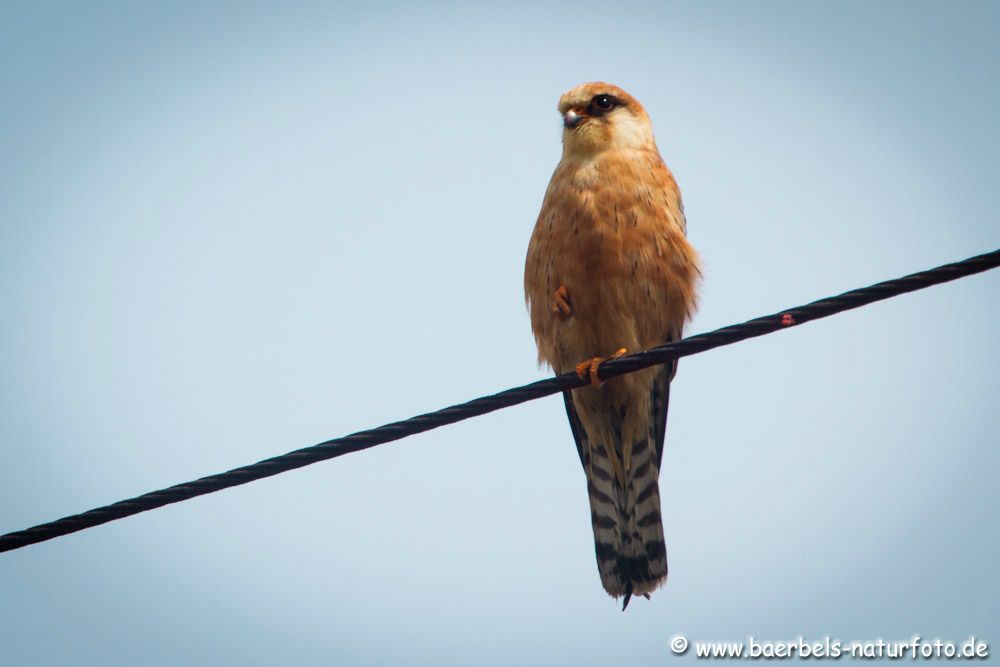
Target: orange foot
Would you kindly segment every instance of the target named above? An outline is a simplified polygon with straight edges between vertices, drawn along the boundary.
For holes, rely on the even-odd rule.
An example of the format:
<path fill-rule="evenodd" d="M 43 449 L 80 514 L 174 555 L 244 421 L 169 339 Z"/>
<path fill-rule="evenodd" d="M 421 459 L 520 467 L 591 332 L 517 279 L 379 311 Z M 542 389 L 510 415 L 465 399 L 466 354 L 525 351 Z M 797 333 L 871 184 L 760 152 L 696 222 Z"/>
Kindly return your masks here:
<path fill-rule="evenodd" d="M 595 387 L 600 386 L 602 382 L 598 374 L 598 369 L 601 363 L 605 361 L 619 358 L 627 353 L 626 348 L 621 348 L 609 357 L 596 357 L 582 362 L 576 366 L 576 373 L 580 379 L 585 381 L 589 379 L 591 385 Z"/>
<path fill-rule="evenodd" d="M 555 292 L 552 312 L 556 314 L 561 314 L 567 317 L 573 313 L 570 305 L 568 291 L 565 286 L 560 286 Z"/>

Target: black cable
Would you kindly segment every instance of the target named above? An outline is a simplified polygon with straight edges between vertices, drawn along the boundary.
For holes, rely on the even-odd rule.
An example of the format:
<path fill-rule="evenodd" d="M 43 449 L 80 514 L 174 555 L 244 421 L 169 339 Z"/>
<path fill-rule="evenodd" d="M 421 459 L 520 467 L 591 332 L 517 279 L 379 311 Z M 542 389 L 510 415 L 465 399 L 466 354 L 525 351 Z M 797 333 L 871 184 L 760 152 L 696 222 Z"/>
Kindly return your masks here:
<path fill-rule="evenodd" d="M 9 551 L 143 512 L 396 440 L 415 434 L 584 385 L 574 372 L 529 384 L 418 416 L 338 438 L 215 475 L 180 484 L 22 530 L 0 536 L 0 552 Z M 854 290 L 805 305 L 690 337 L 602 363 L 599 368 L 599 378 L 606 379 L 682 357 L 769 333 L 906 293 L 978 273 L 1000 266 L 1000 249 L 965 260 Z"/>

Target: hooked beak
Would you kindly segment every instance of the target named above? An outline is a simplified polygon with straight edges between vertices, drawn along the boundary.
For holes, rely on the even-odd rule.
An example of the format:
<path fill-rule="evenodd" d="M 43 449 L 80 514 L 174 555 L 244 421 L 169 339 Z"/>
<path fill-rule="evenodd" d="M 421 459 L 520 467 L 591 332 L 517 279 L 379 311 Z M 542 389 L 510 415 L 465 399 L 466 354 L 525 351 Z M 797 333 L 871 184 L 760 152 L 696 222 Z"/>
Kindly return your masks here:
<path fill-rule="evenodd" d="M 564 125 L 566 129 L 573 129 L 581 123 L 586 117 L 573 109 L 569 109 L 564 115 Z"/>

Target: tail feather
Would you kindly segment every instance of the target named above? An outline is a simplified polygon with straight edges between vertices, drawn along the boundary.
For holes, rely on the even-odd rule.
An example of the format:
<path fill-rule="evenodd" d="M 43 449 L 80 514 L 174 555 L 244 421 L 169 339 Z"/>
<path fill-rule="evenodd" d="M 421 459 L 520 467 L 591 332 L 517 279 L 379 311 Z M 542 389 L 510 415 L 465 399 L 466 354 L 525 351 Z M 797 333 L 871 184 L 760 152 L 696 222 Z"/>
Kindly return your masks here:
<path fill-rule="evenodd" d="M 641 395 L 607 392 L 602 388 L 566 400 L 567 409 L 586 472 L 598 568 L 605 591 L 615 597 L 625 597 L 625 607 L 632 595 L 647 595 L 664 583 L 667 576 L 667 557 L 661 517 L 658 481 L 662 427 L 657 424 L 658 401 L 651 391 Z"/>
<path fill-rule="evenodd" d="M 603 586 L 610 595 L 616 597 L 650 593 L 661 585 L 667 576 L 667 557 L 661 516 L 657 469 L 650 459 L 651 451 L 638 457 L 633 456 L 631 469 L 626 472 L 626 483 L 624 487 L 605 465 L 605 459 L 598 455 L 592 457 L 588 477 L 588 487 L 595 542 L 595 551 Z M 639 450 L 646 441 L 636 441 L 633 451 Z"/>

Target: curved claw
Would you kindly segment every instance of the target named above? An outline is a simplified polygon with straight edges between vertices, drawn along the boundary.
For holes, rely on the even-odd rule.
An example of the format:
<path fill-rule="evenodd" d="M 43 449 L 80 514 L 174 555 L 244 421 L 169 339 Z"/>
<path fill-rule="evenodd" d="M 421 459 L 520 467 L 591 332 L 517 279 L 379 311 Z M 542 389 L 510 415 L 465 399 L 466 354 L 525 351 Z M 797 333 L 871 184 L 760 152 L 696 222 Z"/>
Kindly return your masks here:
<path fill-rule="evenodd" d="M 594 357 L 578 364 L 575 369 L 576 374 L 581 380 L 590 382 L 591 386 L 598 387 L 603 383 L 599 376 L 598 371 L 599 367 L 604 361 L 616 359 L 627 354 L 627 348 L 621 348 L 609 357 Z"/>
<path fill-rule="evenodd" d="M 555 291 L 552 312 L 558 315 L 560 314 L 566 318 L 572 314 L 572 309 L 570 304 L 568 291 L 565 286 L 561 286 Z"/>

